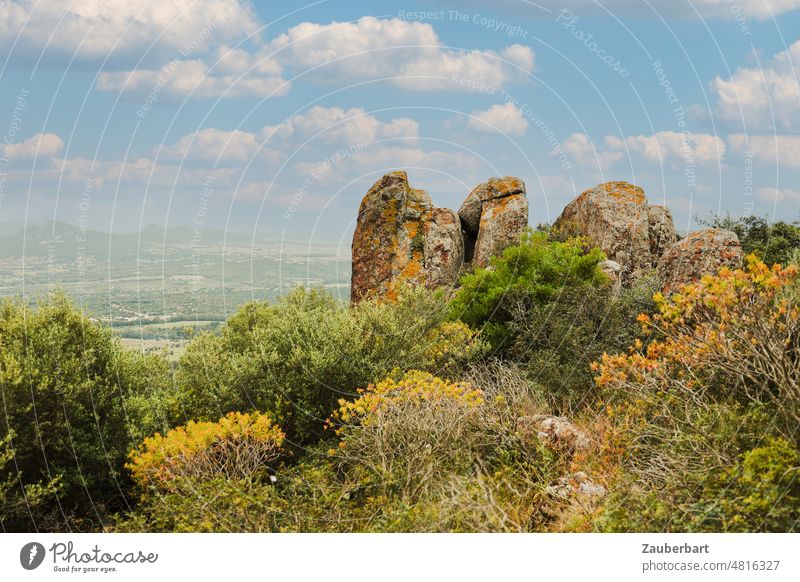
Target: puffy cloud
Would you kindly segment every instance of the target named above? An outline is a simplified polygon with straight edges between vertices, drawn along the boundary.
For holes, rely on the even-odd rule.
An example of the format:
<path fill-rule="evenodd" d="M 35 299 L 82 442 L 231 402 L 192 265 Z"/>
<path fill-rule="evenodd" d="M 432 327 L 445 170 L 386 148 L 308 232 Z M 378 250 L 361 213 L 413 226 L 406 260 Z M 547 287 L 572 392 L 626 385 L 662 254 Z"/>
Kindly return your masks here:
<path fill-rule="evenodd" d="M 233 175 L 234 170 L 227 168 L 210 169 L 206 168 L 193 169 L 175 165 L 157 163 L 148 157 L 124 161 L 120 160 L 104 161 L 77 157 L 73 158 L 56 160 L 53 168 L 41 173 L 43 178 L 62 179 L 67 182 L 83 184 L 90 178 L 94 186 L 100 189 L 104 186 L 117 184 L 165 188 L 188 186 L 194 187 L 206 181 L 210 175 L 216 181 L 224 183 Z"/>
<path fill-rule="evenodd" d="M 624 138 L 625 144 L 630 151 L 637 152 L 649 161 L 684 160 L 697 163 L 718 162 L 724 155 L 726 147 L 724 142 L 720 137 L 702 133 L 681 133 L 669 131 L 662 131 L 650 136 L 641 135 Z M 607 144 L 622 150 L 624 144 L 609 138 Z"/>
<path fill-rule="evenodd" d="M 759 199 L 768 202 L 773 202 L 779 204 L 785 202 L 789 202 L 793 204 L 800 204 L 800 191 L 791 189 L 780 189 L 765 187 L 758 189 L 757 193 L 756 193 Z"/>
<path fill-rule="evenodd" d="M 374 141 L 383 138 L 416 138 L 418 134 L 418 123 L 411 118 L 397 118 L 387 122 L 382 122 L 359 107 L 345 110 L 337 107 L 330 108 L 315 106 L 306 113 L 297 115 L 279 126 L 268 126 L 263 129 L 262 134 L 265 138 L 272 140 L 290 139 L 303 140 L 319 135 L 319 140 L 324 143 L 354 144 Z"/>
<path fill-rule="evenodd" d="M 592 143 L 587 135 L 582 133 L 572 133 L 564 142 L 561 149 L 566 153 L 569 159 L 580 165 L 587 166 L 596 166 L 605 167 L 618 161 L 623 158 L 623 154 L 617 151 L 607 151 L 601 147 L 597 147 Z M 561 154 L 556 149 L 551 153 L 551 157 L 555 157 Z"/>
<path fill-rule="evenodd" d="M 800 136 L 790 135 L 755 135 L 731 134 L 728 138 L 728 144 L 733 151 L 747 155 L 751 155 L 755 161 L 764 164 L 778 164 L 789 167 L 800 168 Z"/>
<path fill-rule="evenodd" d="M 166 158 L 178 160 L 188 159 L 207 162 L 222 162 L 245 163 L 255 154 L 259 145 L 255 134 L 238 130 L 226 131 L 212 128 L 208 128 L 181 137 L 175 144 L 159 148 L 157 154 Z"/>
<path fill-rule="evenodd" d="M 531 48 L 520 45 L 512 45 L 499 52 L 452 49 L 444 47 L 431 24 L 394 19 L 364 17 L 356 21 L 322 24 L 307 22 L 296 25 L 270 43 L 280 62 L 319 81 L 339 83 L 364 79 L 387 78 L 395 85 L 411 90 L 454 89 L 461 87 L 454 79 L 467 79 L 490 86 L 501 86 L 533 69 L 535 56 Z"/>
<path fill-rule="evenodd" d="M 21 142 L 1 145 L 2 158 L 10 162 L 16 160 L 26 160 L 43 157 L 48 158 L 56 155 L 64 148 L 64 142 L 58 135 L 51 133 L 39 133 Z"/>
<path fill-rule="evenodd" d="M 291 87 L 282 75 L 287 68 L 296 76 L 319 82 L 347 83 L 370 79 L 387 79 L 396 86 L 411 90 L 465 90 L 472 86 L 500 87 L 534 70 L 534 53 L 530 47 L 512 44 L 498 52 L 445 48 L 431 24 L 392 19 L 364 17 L 354 22 L 334 22 L 327 24 L 305 22 L 297 25 L 253 52 L 220 44 L 214 47 L 213 57 L 175 59 L 158 67 L 126 72 L 101 72 L 98 82 L 98 89 L 143 97 L 155 89 L 172 100 L 192 95 L 196 97 L 277 96 L 285 94 Z"/>
<path fill-rule="evenodd" d="M 527 131 L 529 124 L 520 109 L 516 107 L 513 103 L 510 102 L 502 105 L 497 104 L 484 111 L 473 111 L 468 122 L 469 126 L 476 131 L 490 133 L 498 133 L 513 136 L 523 136 Z"/>
<path fill-rule="evenodd" d="M 796 67 L 800 66 L 800 41 L 796 41 L 787 50 L 777 54 L 760 68 L 752 68 L 746 67 L 737 69 L 731 78 L 725 79 L 718 77 L 713 81 L 713 87 L 717 94 L 717 111 L 722 118 L 731 121 L 743 121 L 749 129 L 776 129 L 795 130 L 800 129 L 800 85 L 796 72 Z"/>
<path fill-rule="evenodd" d="M 605 167 L 634 154 L 649 162 L 683 161 L 698 164 L 717 162 L 724 156 L 726 149 L 725 141 L 715 136 L 701 133 L 662 131 L 652 135 L 639 135 L 622 138 L 615 136 L 606 136 L 601 146 L 596 147 L 584 133 L 574 133 L 563 143 L 563 149 L 571 159 L 584 166 L 599 165 Z"/>
<path fill-rule="evenodd" d="M 152 95 L 155 102 L 162 98 L 167 101 L 173 101 L 192 96 L 200 98 L 254 96 L 263 97 L 285 95 L 289 90 L 291 85 L 279 75 L 262 73 L 257 69 L 246 72 L 231 72 L 230 62 L 222 68 L 210 67 L 202 60 L 174 60 L 157 70 L 139 70 L 124 72 L 104 72 L 99 75 L 97 86 L 100 90 L 121 93 L 129 98 L 137 98 L 144 101 Z"/>
<path fill-rule="evenodd" d="M 311 146 L 319 143 L 344 147 L 375 142 L 376 140 L 393 138 L 414 139 L 418 136 L 418 123 L 410 118 L 397 118 L 384 122 L 360 108 L 343 109 L 336 107 L 329 108 L 317 106 L 304 113 L 295 116 L 279 126 L 267 126 L 257 133 L 235 130 L 230 131 L 208 128 L 181 137 L 173 144 L 160 147 L 157 153 L 167 159 L 240 164 L 260 153 L 272 162 L 281 162 L 287 157 L 286 150 L 290 147 L 302 147 L 305 140 L 311 140 Z"/>
<path fill-rule="evenodd" d="M 139 3 L 128 0 L 7 0 L 0 3 L 0 47 L 7 52 L 14 44 L 14 55 L 38 58 L 41 53 L 47 58 L 102 61 L 109 57 L 112 62 L 126 63 L 138 62 L 146 53 L 151 60 L 164 60 L 203 52 L 224 41 L 236 40 L 257 30 L 260 25 L 251 6 L 246 0 L 163 0 Z"/>

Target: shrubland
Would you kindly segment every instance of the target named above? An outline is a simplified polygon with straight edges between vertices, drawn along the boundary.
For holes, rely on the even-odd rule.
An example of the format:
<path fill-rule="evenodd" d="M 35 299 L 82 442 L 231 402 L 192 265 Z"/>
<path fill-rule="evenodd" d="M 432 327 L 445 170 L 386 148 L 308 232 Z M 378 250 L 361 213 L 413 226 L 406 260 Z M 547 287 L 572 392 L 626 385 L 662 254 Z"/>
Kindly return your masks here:
<path fill-rule="evenodd" d="M 630 289 L 616 289 L 599 269 L 603 254 L 579 239 L 553 240 L 539 231 L 492 260 L 490 267 L 466 273 L 453 293 L 408 287 L 395 301 L 369 301 L 347 307 L 322 290 L 299 289 L 277 301 L 247 303 L 217 332 L 195 334 L 179 362 L 124 351 L 110 332 L 92 323 L 60 294 L 33 307 L 6 302 L 0 315 L 0 380 L 6 421 L 0 427 L 0 488 L 4 530 L 225 531 L 318 532 L 471 531 L 797 531 L 800 518 L 800 450 L 796 428 L 800 419 L 800 282 L 789 251 L 781 265 L 766 264 L 756 252 L 741 269 L 724 269 L 665 297 L 649 276 Z M 566 444 L 540 427 L 555 422 L 575 438 Z"/>

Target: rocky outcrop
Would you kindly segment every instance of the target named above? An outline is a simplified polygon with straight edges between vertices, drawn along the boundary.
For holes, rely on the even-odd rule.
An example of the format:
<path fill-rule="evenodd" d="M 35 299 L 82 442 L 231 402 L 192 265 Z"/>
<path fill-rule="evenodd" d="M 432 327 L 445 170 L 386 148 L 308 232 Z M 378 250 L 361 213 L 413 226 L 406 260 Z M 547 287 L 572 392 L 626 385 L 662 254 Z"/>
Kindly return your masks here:
<path fill-rule="evenodd" d="M 585 191 L 568 205 L 553 225 L 553 233 L 560 237 L 581 236 L 600 248 L 608 258 L 622 266 L 619 276 L 623 285 L 627 284 L 640 274 L 656 266 L 661 255 L 676 240 L 675 231 L 670 212 L 665 207 L 648 205 L 644 189 L 625 182 L 608 182 Z"/>
<path fill-rule="evenodd" d="M 473 260 L 476 265 L 485 266 L 491 257 L 518 241 L 528 226 L 528 205 L 523 181 L 515 178 L 494 178 L 472 190 L 458 214 L 449 209 L 435 208 L 426 191 L 410 188 L 406 172 L 394 172 L 384 176 L 372 186 L 361 203 L 352 245 L 352 267 L 351 302 L 355 303 L 369 297 L 394 299 L 404 284 L 424 284 L 432 288 L 455 285 L 465 263 Z M 465 236 L 470 243 L 465 247 Z"/>
<path fill-rule="evenodd" d="M 491 257 L 500 254 L 506 247 L 518 243 L 528 227 L 528 203 L 524 182 L 514 177 L 492 178 L 473 189 L 465 200 L 458 212 L 465 241 L 466 261 L 480 267 L 487 266 Z"/>
<path fill-rule="evenodd" d="M 546 493 L 562 500 L 574 500 L 583 505 L 584 504 L 601 499 L 607 495 L 607 489 L 591 480 L 586 473 L 579 471 L 560 478 L 545 489 Z"/>
<path fill-rule="evenodd" d="M 585 451 L 590 447 L 591 443 L 587 434 L 566 418 L 548 415 L 521 416 L 517 420 L 517 431 L 523 441 L 532 444 L 536 442 L 540 442 L 555 451 L 568 454 Z"/>
<path fill-rule="evenodd" d="M 394 172 L 384 176 L 374 184 L 361 202 L 352 247 L 352 268 L 351 299 L 353 303 L 369 297 L 394 299 L 404 284 L 425 284 L 432 287 L 452 285 L 456 282 L 463 262 L 464 250 L 460 222 L 452 210 L 435 208 L 426 191 L 410 188 L 406 172 Z"/>
<path fill-rule="evenodd" d="M 678 290 L 681 284 L 697 281 L 705 274 L 716 274 L 722 267 L 739 268 L 743 264 L 743 251 L 736 234 L 728 230 L 712 228 L 692 233 L 671 246 L 662 257 L 659 266 L 659 272 L 662 283 L 662 290 L 666 293 Z"/>

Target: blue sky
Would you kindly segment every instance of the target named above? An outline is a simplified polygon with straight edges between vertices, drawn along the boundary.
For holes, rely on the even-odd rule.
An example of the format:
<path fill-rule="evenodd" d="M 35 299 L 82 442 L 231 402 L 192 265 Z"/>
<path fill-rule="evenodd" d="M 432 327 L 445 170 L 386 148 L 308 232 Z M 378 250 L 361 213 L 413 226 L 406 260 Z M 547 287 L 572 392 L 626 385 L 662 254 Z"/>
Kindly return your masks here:
<path fill-rule="evenodd" d="M 436 1 L 246 2 L 242 0 L 164 0 L 136 3 L 119 0 L 4 0 L 0 5 L 0 223 L 56 219 L 104 231 L 130 231 L 147 224 L 192 225 L 308 241 L 349 240 L 362 194 L 386 171 L 406 169 L 414 186 L 428 190 L 438 205 L 457 208 L 472 186 L 494 175 L 517 175 L 527 182 L 532 223 L 553 220 L 576 194 L 605 180 L 631 180 L 644 187 L 651 201 L 669 206 L 681 231 L 698 227 L 694 219 L 712 212 L 765 215 L 772 220 L 800 219 L 800 0 L 624 0 L 556 2 L 552 0 Z"/>

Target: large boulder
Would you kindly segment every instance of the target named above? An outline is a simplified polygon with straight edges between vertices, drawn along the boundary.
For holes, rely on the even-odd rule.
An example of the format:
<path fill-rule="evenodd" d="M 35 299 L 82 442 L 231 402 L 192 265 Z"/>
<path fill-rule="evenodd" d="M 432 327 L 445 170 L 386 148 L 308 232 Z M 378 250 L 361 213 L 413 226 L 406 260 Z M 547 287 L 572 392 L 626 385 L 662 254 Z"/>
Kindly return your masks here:
<path fill-rule="evenodd" d="M 670 247 L 661 258 L 659 269 L 663 292 L 668 293 L 676 290 L 683 284 L 697 281 L 705 274 L 716 274 L 722 267 L 737 268 L 741 267 L 743 262 L 743 251 L 736 234 L 729 230 L 714 228 L 693 232 Z"/>
<path fill-rule="evenodd" d="M 427 272 L 426 283 L 431 288 L 454 285 L 457 281 L 460 274 L 464 259 L 464 245 L 460 222 L 456 214 L 453 210 L 442 208 L 436 208 L 427 224 L 424 242 L 424 265 Z"/>
<path fill-rule="evenodd" d="M 452 211 L 435 208 L 426 191 L 410 188 L 406 173 L 401 171 L 386 174 L 372 186 L 361 202 L 352 247 L 351 301 L 355 303 L 369 297 L 394 299 L 404 284 L 426 284 L 432 286 L 451 285 L 455 283 L 463 261 L 464 252 L 460 224 Z"/>
<path fill-rule="evenodd" d="M 466 260 L 481 268 L 487 266 L 491 257 L 500 254 L 506 247 L 518 243 L 528 227 L 528 203 L 524 181 L 514 177 L 492 178 L 473 189 L 463 203 L 458 213 L 464 235 L 467 252 Z"/>
<path fill-rule="evenodd" d="M 656 266 L 665 249 L 675 241 L 675 231 L 670 212 L 664 207 L 649 205 L 643 188 L 625 182 L 608 182 L 587 190 L 568 204 L 553 226 L 553 232 L 560 236 L 581 236 L 600 248 L 609 259 L 621 265 L 620 280 L 626 285 L 640 274 Z"/>

